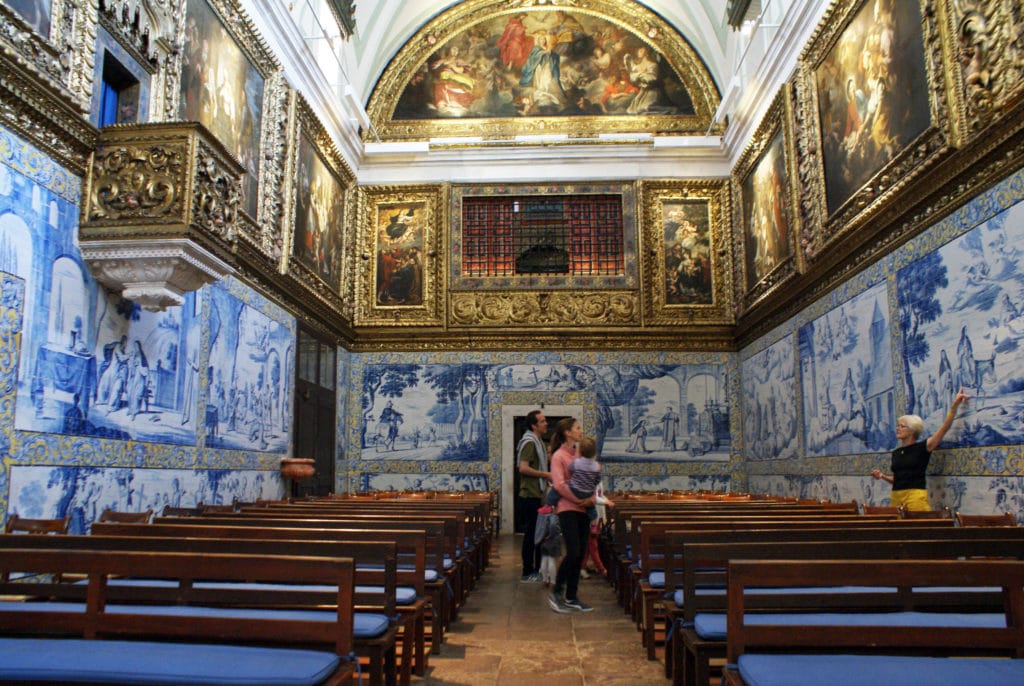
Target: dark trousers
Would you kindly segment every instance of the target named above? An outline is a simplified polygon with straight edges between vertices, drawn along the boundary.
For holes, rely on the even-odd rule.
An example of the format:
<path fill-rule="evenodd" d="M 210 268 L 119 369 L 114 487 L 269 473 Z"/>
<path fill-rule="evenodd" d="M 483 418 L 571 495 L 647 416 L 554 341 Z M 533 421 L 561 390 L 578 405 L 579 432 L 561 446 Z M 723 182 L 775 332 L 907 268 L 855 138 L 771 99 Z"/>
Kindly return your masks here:
<path fill-rule="evenodd" d="M 539 571 L 541 554 L 540 548 L 535 543 L 535 535 L 539 509 L 541 505 L 541 498 L 534 498 L 518 497 L 519 508 L 524 518 L 524 539 L 522 545 L 522 576 L 530 575 Z"/>
<path fill-rule="evenodd" d="M 578 587 L 580 576 L 580 568 L 585 548 L 587 546 L 590 528 L 588 515 L 584 512 L 566 511 L 558 514 L 566 550 L 566 554 L 558 568 L 554 590 L 557 595 L 564 588 L 566 600 L 578 600 Z"/>

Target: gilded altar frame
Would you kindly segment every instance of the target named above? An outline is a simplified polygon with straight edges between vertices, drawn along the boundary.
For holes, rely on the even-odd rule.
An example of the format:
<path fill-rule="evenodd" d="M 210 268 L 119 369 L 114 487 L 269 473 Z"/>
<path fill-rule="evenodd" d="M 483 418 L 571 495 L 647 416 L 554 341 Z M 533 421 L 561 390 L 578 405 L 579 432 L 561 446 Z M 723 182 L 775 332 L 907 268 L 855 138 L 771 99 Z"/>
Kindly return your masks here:
<path fill-rule="evenodd" d="M 443 277 L 447 269 L 446 251 L 442 248 L 446 231 L 446 216 L 442 209 L 445 205 L 446 187 L 439 185 L 413 185 L 360 187 L 359 215 L 357 220 L 358 234 L 355 325 L 360 326 L 442 326 L 444 322 Z"/>
<path fill-rule="evenodd" d="M 737 161 L 732 173 L 734 244 L 736 291 L 741 313 L 753 307 L 792 279 L 801 269 L 801 254 L 798 248 L 800 229 L 798 182 L 792 116 L 792 84 L 788 83 L 782 86 L 746 148 Z"/>
<path fill-rule="evenodd" d="M 889 208 L 920 178 L 929 172 L 958 145 L 962 126 L 962 97 L 955 83 L 957 70 L 947 32 L 948 0 L 924 0 L 892 3 L 885 0 L 837 0 L 829 8 L 798 61 L 794 114 L 799 160 L 802 220 L 802 249 L 807 260 L 814 261 L 827 246 L 835 244 L 878 217 L 883 208 Z"/>
<path fill-rule="evenodd" d="M 641 188 L 643 226 L 642 231 L 641 257 L 643 280 L 644 323 L 648 325 L 730 324 L 734 322 L 733 291 L 731 261 L 732 248 L 730 179 L 687 179 L 644 181 Z"/>

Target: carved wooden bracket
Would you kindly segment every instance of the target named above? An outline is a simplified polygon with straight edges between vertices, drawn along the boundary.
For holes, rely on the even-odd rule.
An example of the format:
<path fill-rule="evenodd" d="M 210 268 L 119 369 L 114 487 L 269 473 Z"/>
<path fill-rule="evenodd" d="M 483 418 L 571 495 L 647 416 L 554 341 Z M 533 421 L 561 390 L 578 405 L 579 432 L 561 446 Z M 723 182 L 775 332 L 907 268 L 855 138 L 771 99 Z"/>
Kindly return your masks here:
<path fill-rule="evenodd" d="M 86 181 L 79 238 L 82 254 L 100 283 L 152 311 L 183 303 L 183 294 L 234 273 L 234 247 L 243 168 L 203 126 L 195 122 L 174 123 L 124 125 L 102 128 Z"/>

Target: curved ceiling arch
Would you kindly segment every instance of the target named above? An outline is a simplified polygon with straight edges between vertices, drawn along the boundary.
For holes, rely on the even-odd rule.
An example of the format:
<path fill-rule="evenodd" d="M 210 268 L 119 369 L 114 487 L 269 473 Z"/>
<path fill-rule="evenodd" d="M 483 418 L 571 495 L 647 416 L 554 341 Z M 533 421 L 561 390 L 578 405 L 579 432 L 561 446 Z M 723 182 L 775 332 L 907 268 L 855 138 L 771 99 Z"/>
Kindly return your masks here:
<path fill-rule="evenodd" d="M 356 5 L 356 33 L 351 39 L 348 51 L 354 61 L 353 73 L 348 75 L 352 83 L 357 84 L 361 101 L 367 102 L 371 91 L 393 59 L 413 36 L 438 15 L 462 3 L 462 0 L 377 0 Z M 687 40 L 706 66 L 720 92 L 732 76 L 732 66 L 729 60 L 729 30 L 724 20 L 726 0 L 637 0 L 636 4 L 645 7 L 662 18 Z M 549 0 L 543 5 L 568 7 L 581 4 L 578 0 Z"/>
<path fill-rule="evenodd" d="M 589 138 L 603 132 L 702 133 L 715 127 L 712 120 L 721 98 L 718 85 L 706 62 L 686 35 L 644 4 L 614 0 L 471 0 L 454 4 L 432 17 L 409 38 L 385 67 L 366 106 L 377 135 L 386 140 L 471 136 L 503 139 L 522 134 L 566 133 Z M 512 31 L 518 34 L 514 50 L 500 46 Z M 551 82 L 543 73 L 552 72 Z"/>

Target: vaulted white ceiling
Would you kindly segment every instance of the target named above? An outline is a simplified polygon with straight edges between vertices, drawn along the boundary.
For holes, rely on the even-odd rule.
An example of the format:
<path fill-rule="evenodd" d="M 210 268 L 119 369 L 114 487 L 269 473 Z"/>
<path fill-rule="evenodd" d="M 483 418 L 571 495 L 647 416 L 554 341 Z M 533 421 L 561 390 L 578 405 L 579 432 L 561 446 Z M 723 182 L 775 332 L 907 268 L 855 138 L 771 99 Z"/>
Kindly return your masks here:
<path fill-rule="evenodd" d="M 345 155 L 360 172 L 360 181 L 381 182 L 411 181 L 409 170 L 432 180 L 458 180 L 463 170 L 473 167 L 473 180 L 480 180 L 480 165 L 488 165 L 498 178 L 512 179 L 520 156 L 521 173 L 551 177 L 613 176 L 662 176 L 690 165 L 689 173 L 726 174 L 781 84 L 791 76 L 799 53 L 831 0 L 753 0 L 746 29 L 736 32 L 726 24 L 726 0 L 635 0 L 673 25 L 703 59 L 723 98 L 718 119 L 729 117 L 729 128 L 723 138 L 688 137 L 677 142 L 661 141 L 660 150 L 603 149 L 567 151 L 523 150 L 439 152 L 399 145 L 375 144 L 371 133 L 364 145 L 356 131 L 369 128 L 364 109 L 380 76 L 409 39 L 427 23 L 460 2 L 453 0 L 356 0 L 354 34 L 344 40 L 325 0 L 242 0 L 259 28 L 281 57 L 288 81 L 302 92 L 327 125 Z M 586 0 L 518 0 L 529 4 L 572 7 Z M 546 156 L 559 163 L 539 171 Z M 602 170 L 602 156 L 614 172 Z"/>

